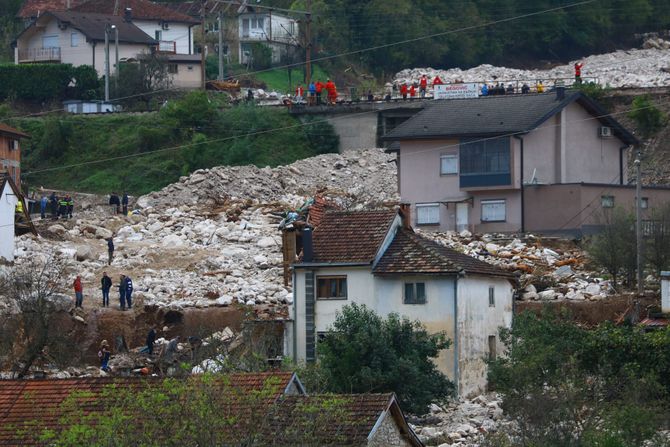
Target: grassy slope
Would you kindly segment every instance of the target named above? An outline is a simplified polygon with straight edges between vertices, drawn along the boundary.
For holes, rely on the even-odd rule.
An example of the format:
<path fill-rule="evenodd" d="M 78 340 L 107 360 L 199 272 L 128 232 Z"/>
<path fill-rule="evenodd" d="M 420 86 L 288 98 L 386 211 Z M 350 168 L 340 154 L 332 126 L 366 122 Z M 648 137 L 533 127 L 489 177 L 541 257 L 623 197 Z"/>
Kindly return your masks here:
<path fill-rule="evenodd" d="M 332 129 L 321 125 L 317 128 L 303 126 L 285 110 L 245 106 L 240 106 L 217 113 L 213 122 L 197 128 L 168 119 L 161 114 L 98 116 L 63 116 L 56 118 L 35 118 L 15 120 L 12 124 L 30 134 L 33 138 L 24 144 L 23 169 L 31 186 L 42 186 L 102 193 L 126 189 L 136 195 L 158 189 L 197 169 L 221 165 L 255 164 L 260 166 L 285 164 L 323 152 L 337 150 L 336 139 L 323 144 L 323 137 L 314 137 L 325 133 L 332 133 Z M 53 168 L 57 169 L 33 174 L 29 172 Z M 179 148 L 155 153 L 149 152 L 174 147 Z"/>
<path fill-rule="evenodd" d="M 303 75 L 302 66 L 292 70 L 290 87 L 289 88 L 287 69 L 275 69 L 258 73 L 254 75 L 255 78 L 266 83 L 268 87 L 268 90 L 274 90 L 280 92 L 294 91 L 298 81 L 302 83 Z M 312 78 L 324 82 L 328 79 L 329 75 L 318 65 L 314 64 Z"/>

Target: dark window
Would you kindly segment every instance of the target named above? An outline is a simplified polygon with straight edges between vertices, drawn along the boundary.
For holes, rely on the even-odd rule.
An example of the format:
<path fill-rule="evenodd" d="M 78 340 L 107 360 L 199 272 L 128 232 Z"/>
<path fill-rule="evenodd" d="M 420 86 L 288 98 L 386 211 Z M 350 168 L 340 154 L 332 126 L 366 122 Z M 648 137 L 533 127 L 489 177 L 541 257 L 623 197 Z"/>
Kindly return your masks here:
<path fill-rule="evenodd" d="M 492 361 L 496 359 L 497 351 L 496 337 L 497 336 L 493 335 L 488 337 L 489 351 L 489 361 Z"/>
<path fill-rule="evenodd" d="M 425 304 L 426 302 L 425 283 L 405 283 L 405 287 L 403 303 L 406 304 Z"/>
<path fill-rule="evenodd" d="M 347 281 L 346 276 L 330 276 L 328 277 L 317 277 L 317 284 L 318 290 L 317 299 L 347 299 Z"/>
<path fill-rule="evenodd" d="M 170 63 L 172 64 L 168 64 L 168 73 L 173 74 L 177 74 L 178 72 L 178 64 Z"/>
<path fill-rule="evenodd" d="M 510 142 L 508 137 L 500 137 L 502 138 L 467 140 L 461 140 L 460 145 L 460 187 L 507 185 L 511 183 L 510 156 Z"/>
<path fill-rule="evenodd" d="M 603 208 L 613 208 L 614 206 L 614 196 L 601 196 L 601 204 Z"/>
<path fill-rule="evenodd" d="M 489 307 L 495 307 L 495 300 L 494 287 L 489 287 Z"/>

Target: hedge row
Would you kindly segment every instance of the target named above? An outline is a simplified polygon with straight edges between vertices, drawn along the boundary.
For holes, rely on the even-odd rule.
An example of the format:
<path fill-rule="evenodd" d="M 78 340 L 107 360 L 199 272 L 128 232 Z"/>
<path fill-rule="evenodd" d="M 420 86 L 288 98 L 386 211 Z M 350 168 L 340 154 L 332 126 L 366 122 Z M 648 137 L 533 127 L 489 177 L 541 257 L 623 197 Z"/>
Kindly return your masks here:
<path fill-rule="evenodd" d="M 0 101 L 9 98 L 24 100 L 42 101 L 72 99 L 94 99 L 98 93 L 100 83 L 96 71 L 90 66 L 84 66 L 74 67 L 69 64 L 24 64 L 20 65 L 8 64 L 0 64 Z"/>

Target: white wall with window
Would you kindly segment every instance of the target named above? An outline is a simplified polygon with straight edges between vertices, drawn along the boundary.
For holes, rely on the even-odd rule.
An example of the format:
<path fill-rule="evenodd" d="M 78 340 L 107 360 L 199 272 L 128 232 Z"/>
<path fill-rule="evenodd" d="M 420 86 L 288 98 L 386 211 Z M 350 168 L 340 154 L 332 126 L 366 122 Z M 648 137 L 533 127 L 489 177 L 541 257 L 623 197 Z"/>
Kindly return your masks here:
<path fill-rule="evenodd" d="M 506 199 L 499 199 L 497 200 L 481 200 L 481 222 L 506 222 Z"/>
<path fill-rule="evenodd" d="M 79 46 L 80 38 L 80 34 L 77 32 L 72 32 L 70 36 L 70 43 L 71 47 L 77 47 Z"/>
<path fill-rule="evenodd" d="M 440 225 L 440 203 L 426 203 L 424 204 L 416 204 L 416 225 Z"/>

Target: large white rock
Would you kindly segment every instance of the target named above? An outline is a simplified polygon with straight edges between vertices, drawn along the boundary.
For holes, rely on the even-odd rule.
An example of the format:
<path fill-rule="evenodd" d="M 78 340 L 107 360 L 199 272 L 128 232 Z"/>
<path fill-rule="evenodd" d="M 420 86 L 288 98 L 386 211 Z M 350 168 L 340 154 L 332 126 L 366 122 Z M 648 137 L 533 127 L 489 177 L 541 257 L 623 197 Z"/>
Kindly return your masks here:
<path fill-rule="evenodd" d="M 161 245 L 166 248 L 179 248 L 184 246 L 185 245 L 185 241 L 181 238 L 175 234 L 172 234 L 167 236 L 162 240 Z"/>
<path fill-rule="evenodd" d="M 270 237 L 264 237 L 260 239 L 256 242 L 256 246 L 263 248 L 267 248 L 278 245 L 274 238 Z"/>

